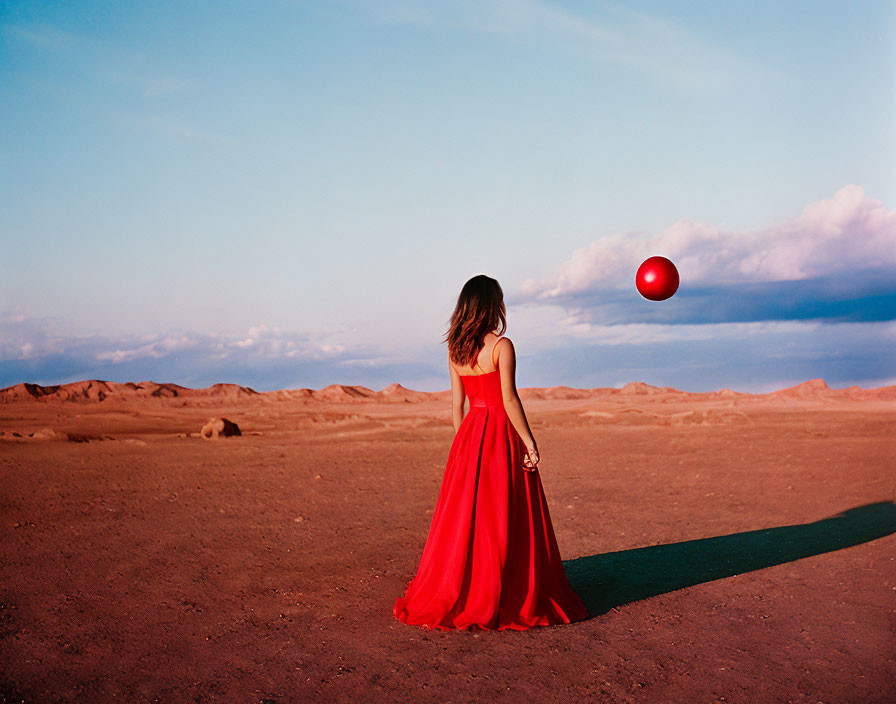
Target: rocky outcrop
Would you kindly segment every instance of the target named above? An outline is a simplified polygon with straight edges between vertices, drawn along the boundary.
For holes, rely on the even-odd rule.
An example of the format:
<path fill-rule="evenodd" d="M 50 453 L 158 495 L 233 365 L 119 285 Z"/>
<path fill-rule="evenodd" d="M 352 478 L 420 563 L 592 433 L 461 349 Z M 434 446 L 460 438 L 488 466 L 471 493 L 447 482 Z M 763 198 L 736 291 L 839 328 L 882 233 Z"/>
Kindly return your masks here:
<path fill-rule="evenodd" d="M 211 418 L 202 428 L 200 432 L 201 437 L 209 439 L 218 439 L 224 437 L 242 436 L 242 434 L 237 424 L 225 418 Z"/>

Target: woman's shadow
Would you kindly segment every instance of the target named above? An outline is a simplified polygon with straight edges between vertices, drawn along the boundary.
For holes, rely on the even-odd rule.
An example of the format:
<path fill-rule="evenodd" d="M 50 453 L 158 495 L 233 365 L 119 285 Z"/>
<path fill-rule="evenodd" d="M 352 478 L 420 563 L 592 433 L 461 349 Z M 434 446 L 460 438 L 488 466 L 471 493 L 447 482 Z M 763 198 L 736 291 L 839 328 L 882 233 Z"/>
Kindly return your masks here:
<path fill-rule="evenodd" d="M 896 504 L 887 501 L 860 506 L 812 523 L 783 526 L 702 539 L 588 556 L 565 562 L 564 566 L 571 586 L 582 599 L 592 616 L 608 611 L 613 607 L 706 582 L 841 549 L 871 541 L 896 532 Z"/>

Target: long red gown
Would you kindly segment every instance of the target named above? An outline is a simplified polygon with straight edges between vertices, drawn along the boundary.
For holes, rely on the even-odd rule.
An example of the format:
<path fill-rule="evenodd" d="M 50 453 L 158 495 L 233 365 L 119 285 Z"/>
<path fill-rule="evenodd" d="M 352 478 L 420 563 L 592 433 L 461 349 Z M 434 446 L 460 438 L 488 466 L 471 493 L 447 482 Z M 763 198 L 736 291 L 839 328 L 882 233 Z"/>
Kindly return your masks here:
<path fill-rule="evenodd" d="M 453 440 L 430 528 L 416 575 L 408 584 L 406 594 L 395 601 L 392 614 L 404 623 L 436 629 L 526 630 L 530 627 L 570 623 L 590 616 L 578 595 L 570 587 L 562 563 L 538 471 L 524 470 L 525 445 L 504 410 L 499 370 L 479 375 L 460 375 L 471 406 Z"/>

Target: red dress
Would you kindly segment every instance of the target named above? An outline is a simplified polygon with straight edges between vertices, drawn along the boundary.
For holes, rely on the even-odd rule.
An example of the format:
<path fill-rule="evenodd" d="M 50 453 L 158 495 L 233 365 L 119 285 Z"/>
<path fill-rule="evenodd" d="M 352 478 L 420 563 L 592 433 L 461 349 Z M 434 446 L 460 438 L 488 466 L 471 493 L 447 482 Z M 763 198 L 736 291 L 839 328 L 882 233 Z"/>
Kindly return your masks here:
<path fill-rule="evenodd" d="M 457 629 L 522 630 L 537 626 L 563 624 L 587 618 L 589 612 L 567 581 L 538 471 L 524 470 L 525 445 L 506 414 L 503 403 L 499 370 L 479 375 L 460 375 L 471 406 L 454 437 L 425 546 L 415 577 L 408 584 L 406 594 L 396 600 L 392 612 L 401 622 L 443 630 Z"/>

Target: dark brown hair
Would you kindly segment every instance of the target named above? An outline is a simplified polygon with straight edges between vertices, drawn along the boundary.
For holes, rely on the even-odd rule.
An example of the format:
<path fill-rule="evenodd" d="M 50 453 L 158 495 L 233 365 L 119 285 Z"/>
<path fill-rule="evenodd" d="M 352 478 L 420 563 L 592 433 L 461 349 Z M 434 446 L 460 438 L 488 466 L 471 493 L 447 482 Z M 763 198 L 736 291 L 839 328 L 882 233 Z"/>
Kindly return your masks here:
<path fill-rule="evenodd" d="M 450 325 L 445 337 L 448 344 L 450 360 L 460 366 L 476 366 L 479 353 L 484 343 L 485 336 L 490 332 L 495 331 L 500 335 L 506 330 L 506 311 L 503 299 L 503 292 L 497 280 L 484 275 L 477 275 L 466 282 L 459 295 L 456 306 L 450 320 Z"/>

